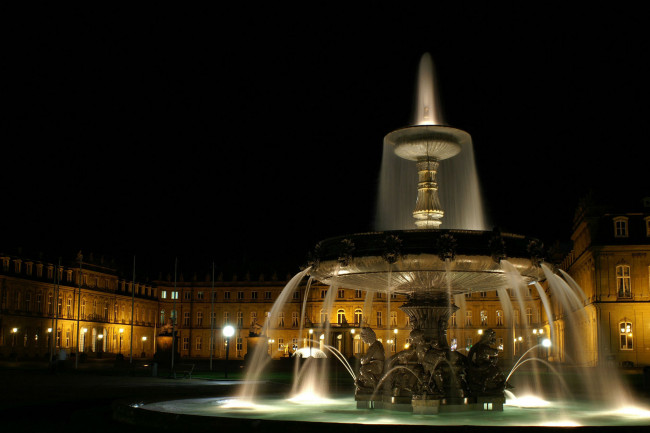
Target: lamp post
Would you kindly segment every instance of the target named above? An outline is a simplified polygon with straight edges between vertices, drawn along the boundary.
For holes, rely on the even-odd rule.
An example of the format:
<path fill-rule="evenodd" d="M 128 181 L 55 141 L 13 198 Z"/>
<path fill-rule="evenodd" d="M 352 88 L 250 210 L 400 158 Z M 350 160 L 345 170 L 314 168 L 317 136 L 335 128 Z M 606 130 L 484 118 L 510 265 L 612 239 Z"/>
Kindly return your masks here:
<path fill-rule="evenodd" d="M 18 333 L 18 328 L 15 328 L 15 327 L 11 329 L 12 337 L 12 348 L 15 347 L 16 337 L 17 331 Z"/>
<path fill-rule="evenodd" d="M 268 341 L 269 349 L 269 353 L 272 358 L 273 355 L 272 348 L 275 341 L 274 339 L 269 339 Z"/>
<path fill-rule="evenodd" d="M 141 357 L 144 358 L 145 356 L 145 342 L 147 341 L 147 337 L 146 336 L 142 336 L 141 338 L 142 344 L 142 352 Z"/>
<path fill-rule="evenodd" d="M 224 377 L 227 378 L 228 376 L 228 368 L 229 346 L 230 339 L 234 334 L 235 330 L 234 329 L 231 325 L 228 325 L 223 328 L 222 332 L 224 336 L 226 339 L 226 357 L 224 371 Z"/>
<path fill-rule="evenodd" d="M 397 339 L 398 329 L 396 328 L 395 327 L 393 331 L 394 333 L 394 342 L 396 350 L 397 350 Z"/>
<path fill-rule="evenodd" d="M 97 347 L 98 357 L 101 358 L 102 358 L 103 348 L 103 339 L 104 335 L 103 334 L 99 334 L 97 335 L 98 343 L 98 349 Z"/>

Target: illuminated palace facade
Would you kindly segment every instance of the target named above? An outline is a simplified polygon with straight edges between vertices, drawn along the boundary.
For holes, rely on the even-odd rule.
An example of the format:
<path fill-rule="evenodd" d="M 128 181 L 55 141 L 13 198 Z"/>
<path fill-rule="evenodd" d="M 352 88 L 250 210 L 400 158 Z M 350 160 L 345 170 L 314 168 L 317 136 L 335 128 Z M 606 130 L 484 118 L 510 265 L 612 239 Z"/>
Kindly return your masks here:
<path fill-rule="evenodd" d="M 255 323 L 262 324 L 289 279 L 257 277 L 223 277 L 173 281 L 169 278 L 144 284 L 120 277 L 117 270 L 101 263 L 73 262 L 62 266 L 7 254 L 0 254 L 0 353 L 4 359 L 14 356 L 23 359 L 48 356 L 50 338 L 56 338 L 56 351 L 76 352 L 76 348 L 93 356 L 99 352 L 151 357 L 156 349 L 156 334 L 175 317 L 178 349 L 182 357 L 198 358 L 225 358 L 226 346 L 222 331 L 226 324 L 234 325 L 236 332 L 230 340 L 229 357 L 243 359 L 247 352 L 248 339 Z M 483 329 L 495 329 L 504 362 L 511 360 L 550 335 L 552 325 L 556 340 L 550 349 L 543 349 L 537 354 L 555 362 L 575 362 L 588 365 L 607 363 L 636 366 L 650 365 L 650 198 L 638 210 L 623 212 L 585 205 L 578 208 L 572 237 L 573 248 L 561 265 L 586 292 L 585 314 L 571 314 L 552 301 L 553 320 L 549 321 L 536 290 L 527 291 L 523 305 L 513 298 L 514 326 L 509 326 L 496 292 L 480 292 L 465 296 L 463 305 L 450 319 L 447 333 L 450 345 L 463 352 L 480 338 Z M 348 357 L 365 351 L 359 332 L 366 302 L 366 292 L 342 288 L 335 289 L 331 310 L 323 311 L 329 287 L 313 282 L 308 292 L 306 278 L 290 297 L 286 307 L 274 323 L 269 323 L 267 337 L 268 352 L 275 358 L 290 356 L 295 348 L 309 347 L 308 336 L 311 329 L 312 350 L 319 348 L 320 337 L 329 321 L 329 341 L 323 342 L 337 348 Z M 407 315 L 398 308 L 405 300 L 404 296 L 375 293 L 367 320 L 390 354 L 402 350 L 408 342 L 410 328 Z M 305 320 L 301 326 L 301 310 L 305 303 Z M 577 328 L 577 333 L 569 332 L 568 327 Z"/>

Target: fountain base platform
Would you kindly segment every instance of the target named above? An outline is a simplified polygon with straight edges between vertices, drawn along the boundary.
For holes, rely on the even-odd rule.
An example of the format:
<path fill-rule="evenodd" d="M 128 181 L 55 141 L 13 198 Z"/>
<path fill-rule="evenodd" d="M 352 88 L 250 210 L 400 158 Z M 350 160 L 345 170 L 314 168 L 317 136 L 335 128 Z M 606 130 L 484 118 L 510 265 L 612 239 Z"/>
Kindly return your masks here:
<path fill-rule="evenodd" d="M 403 397 L 383 396 L 379 398 L 368 395 L 366 396 L 357 394 L 355 397 L 357 409 L 380 409 L 403 412 L 411 412 L 418 415 L 426 415 L 442 413 L 477 411 L 503 411 L 503 407 L 506 401 L 505 397 L 497 396 L 487 396 L 456 398 L 430 398 L 417 396 L 413 398 Z"/>

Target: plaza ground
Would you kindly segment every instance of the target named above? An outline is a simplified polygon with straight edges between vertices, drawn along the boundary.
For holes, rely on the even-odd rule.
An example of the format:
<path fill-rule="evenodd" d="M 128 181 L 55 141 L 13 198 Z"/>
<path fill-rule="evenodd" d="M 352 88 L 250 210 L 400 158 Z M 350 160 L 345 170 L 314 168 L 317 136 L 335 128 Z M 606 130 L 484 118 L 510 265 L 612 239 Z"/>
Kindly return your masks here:
<path fill-rule="evenodd" d="M 78 431 L 107 432 L 137 432 L 160 431 L 152 427 L 130 425 L 113 420 L 113 405 L 117 402 L 133 402 L 222 396 L 233 394 L 244 374 L 244 366 L 240 361 L 229 362 L 228 380 L 224 378 L 224 363 L 215 361 L 211 372 L 207 361 L 195 361 L 191 378 L 183 377 L 184 365 L 174 379 L 169 369 L 159 368 L 156 377 L 152 375 L 151 363 L 146 360 L 136 360 L 131 364 L 127 360 L 121 363 L 111 359 L 92 359 L 79 364 L 75 370 L 73 360 L 55 370 L 43 361 L 18 362 L 0 361 L 0 380 L 1 392 L 0 418 L 3 432 L 74 432 Z M 262 388 L 264 393 L 286 395 L 291 387 L 293 364 L 290 360 L 273 361 L 267 374 L 261 378 L 265 383 Z M 650 378 L 640 369 L 622 370 L 624 380 L 635 393 L 650 402 Z M 351 377 L 342 369 L 335 368 L 330 380 L 330 387 L 333 391 L 353 393 Z M 293 431 L 287 426 L 282 431 Z M 192 363 L 184 359 L 183 364 Z"/>

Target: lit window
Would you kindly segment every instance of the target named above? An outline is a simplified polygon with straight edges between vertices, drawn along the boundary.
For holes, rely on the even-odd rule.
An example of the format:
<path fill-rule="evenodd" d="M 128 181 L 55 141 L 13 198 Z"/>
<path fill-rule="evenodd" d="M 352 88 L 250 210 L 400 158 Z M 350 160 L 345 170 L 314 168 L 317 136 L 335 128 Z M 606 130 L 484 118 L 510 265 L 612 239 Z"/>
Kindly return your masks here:
<path fill-rule="evenodd" d="M 161 293 L 161 299 L 166 299 L 167 295 L 167 291 L 166 290 L 162 290 Z"/>
<path fill-rule="evenodd" d="M 503 311 L 501 310 L 497 310 L 496 313 L 496 325 L 499 326 L 503 326 Z"/>
<path fill-rule="evenodd" d="M 358 308 L 356 308 L 354 314 L 354 321 L 357 326 L 361 325 L 362 321 L 362 309 Z"/>
<path fill-rule="evenodd" d="M 178 299 L 178 291 L 172 291 L 171 294 L 171 299 Z"/>
<path fill-rule="evenodd" d="M 337 312 L 337 323 L 340 325 L 344 323 L 345 321 L 345 312 L 343 309 L 339 309 Z"/>
<path fill-rule="evenodd" d="M 280 338 L 278 340 L 278 351 L 284 351 L 284 339 Z"/>
<path fill-rule="evenodd" d="M 620 323 L 620 350 L 633 350 L 633 345 L 632 322 L 624 322 L 626 321 Z"/>
<path fill-rule="evenodd" d="M 614 223 L 615 237 L 619 238 L 622 237 L 628 237 L 628 218 L 624 217 L 616 217 L 618 218 L 614 218 Z"/>
<path fill-rule="evenodd" d="M 487 326 L 488 322 L 488 314 L 486 310 L 481 310 L 480 313 L 480 317 L 481 325 L 483 326 Z M 486 292 L 482 292 L 480 293 L 484 293 Z"/>
<path fill-rule="evenodd" d="M 626 265 L 617 265 L 616 269 L 617 289 L 619 298 L 631 298 L 631 288 L 630 267 Z"/>

